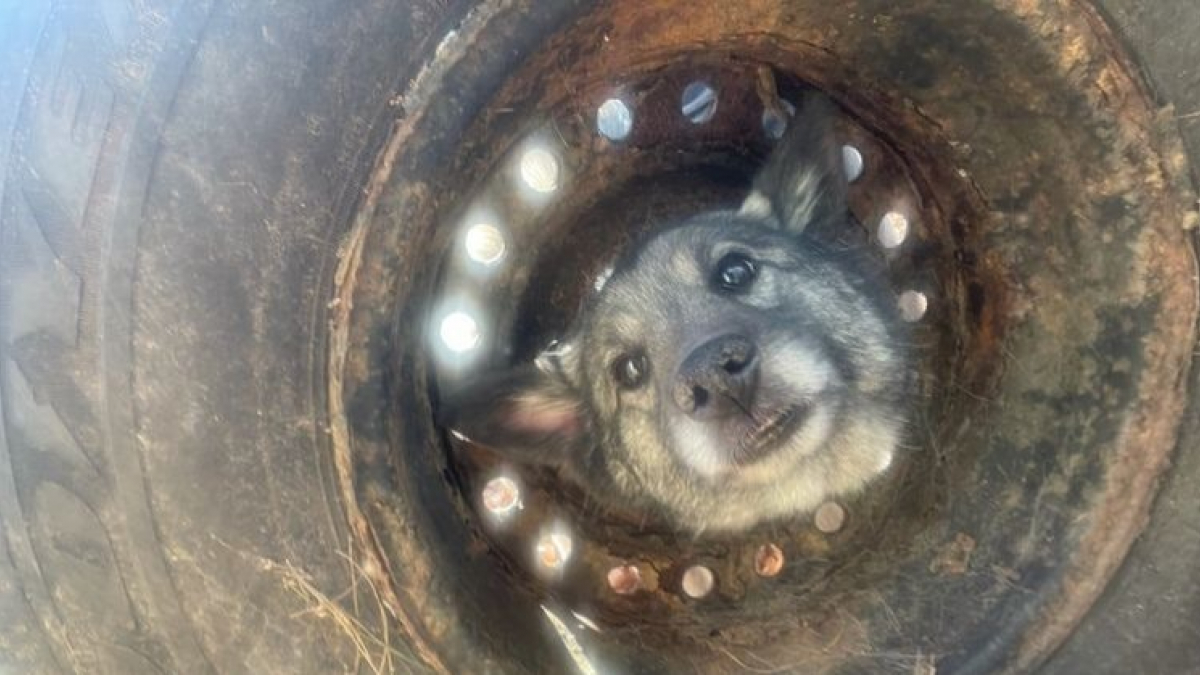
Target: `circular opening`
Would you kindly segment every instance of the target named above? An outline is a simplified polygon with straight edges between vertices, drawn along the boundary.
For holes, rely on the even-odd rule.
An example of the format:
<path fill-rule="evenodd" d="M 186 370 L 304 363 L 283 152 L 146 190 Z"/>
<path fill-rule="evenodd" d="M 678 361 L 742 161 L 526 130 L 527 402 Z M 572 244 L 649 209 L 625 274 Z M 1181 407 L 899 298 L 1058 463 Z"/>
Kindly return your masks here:
<path fill-rule="evenodd" d="M 525 151 L 520 160 L 520 174 L 525 184 L 537 193 L 546 194 L 553 192 L 559 187 L 560 167 L 558 158 L 548 150 L 540 147 L 536 147 Z"/>
<path fill-rule="evenodd" d="M 852 145 L 843 145 L 842 152 L 845 174 L 847 181 L 852 183 L 860 178 L 864 170 L 864 160 L 860 151 Z"/>
<path fill-rule="evenodd" d="M 489 224 L 480 223 L 470 227 L 467 232 L 464 244 L 468 257 L 475 262 L 489 266 L 498 263 L 504 256 L 506 249 L 506 245 L 503 234 L 497 227 Z"/>
<path fill-rule="evenodd" d="M 702 565 L 697 565 L 686 568 L 681 579 L 681 588 L 688 597 L 695 599 L 702 599 L 706 597 L 713 591 L 715 584 L 715 576 L 712 570 Z"/>
<path fill-rule="evenodd" d="M 642 580 L 640 571 L 636 566 L 625 564 L 611 568 L 606 576 L 609 587 L 619 595 L 631 595 L 642 589 Z"/>
<path fill-rule="evenodd" d="M 785 560 L 783 552 L 779 547 L 774 544 L 764 544 L 758 550 L 755 555 L 755 572 L 762 577 L 776 577 L 783 569 Z"/>
<path fill-rule="evenodd" d="M 1175 424 L 1165 399 L 1138 389 L 1144 382 L 1165 381 L 1184 357 L 1195 307 L 1178 292 L 1191 270 L 1176 257 L 1179 215 L 1161 155 L 1143 145 L 1155 115 L 1104 40 L 1088 38 L 1095 26 L 1048 2 L 1034 27 L 1008 10 L 937 2 L 863 22 L 842 7 L 800 3 L 804 21 L 780 20 L 777 3 L 748 2 L 735 13 L 702 2 L 686 25 L 641 3 L 616 2 L 543 26 L 519 11 L 497 15 L 504 28 L 463 35 L 474 51 L 523 60 L 484 64 L 464 60 L 440 90 L 435 72 L 406 111 L 390 184 L 377 198 L 381 215 L 363 244 L 353 301 L 338 306 L 351 323 L 346 392 L 357 418 L 353 461 L 362 484 L 357 494 L 403 591 L 423 604 L 411 611 L 457 662 L 479 664 L 492 655 L 520 670 L 562 672 L 563 654 L 582 654 L 643 672 L 670 672 L 682 662 L 701 672 L 724 672 L 753 657 L 777 665 L 811 654 L 813 670 L 885 671 L 896 664 L 879 655 L 939 653 L 938 670 L 999 668 L 998 651 L 1034 661 L 1057 640 L 1038 625 L 1068 625 L 1091 590 L 1100 588 L 1108 558 L 1081 554 L 1079 541 L 1105 542 L 1130 519 L 1114 504 L 1109 485 L 1153 485 L 1128 458 L 1121 431 L 1145 420 Z M 614 275 L 613 262 L 655 228 L 716 209 L 738 210 L 773 143 L 764 112 L 818 88 L 837 101 L 835 136 L 848 180 L 849 223 L 817 223 L 803 233 L 832 252 L 862 251 L 880 306 L 905 322 L 894 336 L 909 352 L 912 408 L 901 447 L 872 457 L 884 475 L 866 489 L 791 520 L 739 533 L 684 533 L 640 512 L 600 506 L 552 461 L 569 443 L 553 435 L 527 447 L 529 460 L 510 467 L 496 452 L 433 423 L 441 400 L 477 377 L 516 366 L 551 372 L 580 357 L 563 335 Z M 478 275 L 453 245 L 460 226 L 502 222 L 505 263 Z M 510 469 L 520 504 L 504 527 L 488 527 L 488 481 Z M 637 120 L 617 144 L 603 129 L 601 112 L 616 90 Z M 1079 91 L 1077 72 L 1101 72 L 1108 91 L 1095 101 Z M 472 353 L 470 368 L 429 359 L 430 346 Z M 520 51 L 487 41 L 492 34 L 525 41 Z M 1137 457 L 1160 456 L 1167 442 L 1139 446 Z M 1149 488 L 1115 496 L 1116 502 L 1148 498 Z M 484 203 L 496 217 L 463 218 Z M 468 322 L 438 313 L 454 302 Z M 767 68 L 778 87 L 757 86 Z M 970 50 L 947 48 L 968 33 Z M 426 339 L 431 312 L 438 339 Z M 1102 221 L 1108 238 L 1091 236 Z"/>
<path fill-rule="evenodd" d="M 924 294 L 918 291 L 906 290 L 899 296 L 898 303 L 902 319 L 907 322 L 911 323 L 919 321 L 925 314 L 928 308 L 928 299 Z"/>
<path fill-rule="evenodd" d="M 836 533 L 842 529 L 845 523 L 846 517 L 845 509 L 840 505 L 834 502 L 826 502 L 819 507 L 814 516 L 814 523 L 817 529 L 822 532 L 828 534 Z"/>
<path fill-rule="evenodd" d="M 439 336 L 445 346 L 451 351 L 457 353 L 467 352 L 479 346 L 481 341 L 481 336 L 478 324 L 472 316 L 462 311 L 454 311 L 445 316 L 440 323 Z"/>
<path fill-rule="evenodd" d="M 574 545 L 573 538 L 559 527 L 555 530 L 544 533 L 538 540 L 536 546 L 537 560 L 543 571 L 555 574 L 561 574 L 572 556 Z"/>
<path fill-rule="evenodd" d="M 575 92 L 550 119 L 514 129 L 506 144 L 499 144 L 461 203 L 467 211 L 486 197 L 507 229 L 506 246 L 537 253 L 507 265 L 489 279 L 474 278 L 447 262 L 434 294 L 466 294 L 488 308 L 489 333 L 499 337 L 475 367 L 437 373 L 446 392 L 472 386 L 473 374 L 527 362 L 549 373 L 578 357 L 562 339 L 581 309 L 606 287 L 616 258 L 657 228 L 712 209 L 735 207 L 777 142 L 765 111 L 783 110 L 781 133 L 797 110 L 786 99 L 801 100 L 813 92 L 810 83 L 780 73 L 775 100 L 761 99 L 761 63 L 709 65 L 702 81 L 685 65 L 645 74 L 631 73 L 613 83 L 637 103 L 641 121 L 615 148 L 591 142 L 598 130 L 606 138 L 604 109 L 616 110 L 615 99 Z M 865 563 L 858 555 L 867 541 L 894 556 L 937 512 L 936 491 L 910 482 L 934 457 L 907 455 L 900 469 L 855 504 L 852 522 L 841 504 L 830 502 L 775 528 L 771 543 L 735 533 L 696 539 L 641 511 L 593 505 L 587 493 L 562 474 L 530 464 L 511 467 L 519 475 L 521 518 L 489 530 L 492 549 L 512 564 L 518 585 L 535 578 L 539 593 L 549 593 L 573 606 L 587 607 L 617 644 L 633 629 L 665 654 L 680 640 L 698 639 L 713 630 L 712 602 L 696 603 L 685 613 L 673 609 L 667 597 L 730 601 L 738 589 L 752 589 L 750 598 L 737 601 L 739 615 L 752 622 L 768 622 L 780 609 L 767 585 L 779 585 L 779 603 L 793 588 L 824 588 L 800 603 L 810 608 L 872 584 L 886 572 L 886 562 Z M 840 163 L 834 168 L 854 183 L 849 202 L 854 219 L 834 227 L 819 224 L 804 233 L 831 246 L 870 251 L 871 237 L 915 241 L 909 255 L 890 258 L 873 252 L 866 261 L 885 296 L 887 286 L 929 285 L 950 268 L 949 255 L 931 231 L 913 230 L 895 205 L 929 204 L 931 198 L 891 145 L 842 109 L 835 112 Z M 501 459 L 487 446 L 465 439 L 453 444 L 454 470 L 469 503 L 488 503 L 494 485 L 486 480 Z M 513 195 L 503 173 L 511 155 L 517 157 L 524 185 L 535 187 L 531 174 L 571 172 L 571 186 L 537 209 Z M 915 339 L 929 344 L 972 339 L 950 324 L 924 326 Z M 937 362 L 928 348 L 913 363 L 925 378 L 941 379 L 949 362 Z M 862 222 L 899 224 L 903 235 L 871 233 Z M 674 113 L 670 92 L 676 82 L 684 93 L 681 117 Z M 554 163 L 554 171 L 527 170 L 540 152 Z M 872 458 L 878 472 L 892 471 L 893 452 Z M 596 114 L 594 127 L 571 122 L 586 118 L 590 100 Z M 863 171 L 864 147 L 876 161 L 869 176 Z M 717 90 L 729 101 L 720 117 L 715 116 Z M 551 437 L 548 452 L 568 452 L 562 441 Z M 454 221 L 456 209 L 448 208 L 443 218 Z M 937 406 L 947 399 L 925 393 Z M 785 565 L 785 548 L 793 560 L 806 561 Z M 743 370 L 724 368 L 731 377 Z"/>
<path fill-rule="evenodd" d="M 909 220 L 904 214 L 894 211 L 890 211 L 883 216 L 879 223 L 877 234 L 878 242 L 886 249 L 892 249 L 897 248 L 903 244 L 909 234 Z"/>
<path fill-rule="evenodd" d="M 607 139 L 614 141 L 621 141 L 627 138 L 633 129 L 633 112 L 622 100 L 613 98 L 607 100 L 597 109 L 596 122 L 598 132 Z"/>
<path fill-rule="evenodd" d="M 712 86 L 704 82 L 692 82 L 685 87 L 682 93 L 680 107 L 681 113 L 694 124 L 703 124 L 713 119 L 717 110 L 717 92 Z"/>
<path fill-rule="evenodd" d="M 505 476 L 501 476 L 492 479 L 487 482 L 482 491 L 482 502 L 485 509 L 493 515 L 500 517 L 507 517 L 520 506 L 520 491 L 515 481 Z"/>

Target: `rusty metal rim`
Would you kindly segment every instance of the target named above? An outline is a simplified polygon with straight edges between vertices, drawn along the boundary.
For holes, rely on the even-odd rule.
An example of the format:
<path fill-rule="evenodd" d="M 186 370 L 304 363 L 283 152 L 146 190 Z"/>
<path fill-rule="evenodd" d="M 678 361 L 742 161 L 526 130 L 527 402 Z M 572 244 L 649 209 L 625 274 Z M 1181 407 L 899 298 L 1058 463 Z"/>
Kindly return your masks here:
<path fill-rule="evenodd" d="M 1184 395 L 1182 373 L 1187 373 L 1189 351 L 1178 346 L 1194 344 L 1197 299 L 1195 286 L 1179 287 L 1166 299 L 1167 313 L 1186 319 L 1167 325 L 1147 351 L 1153 358 L 1138 395 L 1138 412 L 1130 418 L 1113 465 L 1119 470 L 1107 473 L 1105 492 L 1092 511 L 1093 526 L 1080 543 L 1081 559 L 1093 564 L 1078 564 L 1066 577 L 1059 598 L 1045 612 L 1043 623 L 1028 628 L 1019 657 L 1009 664 L 1014 672 L 1034 667 L 1070 633 L 1119 564 L 1132 541 L 1144 527 L 1158 477 L 1166 467 Z M 338 275 L 338 301 L 330 323 L 329 386 L 330 411 L 340 484 L 352 527 L 364 555 L 378 566 L 377 583 L 389 589 L 388 605 L 430 665 L 444 673 L 448 669 L 424 631 L 392 584 L 393 579 L 368 519 L 357 506 L 353 455 L 353 439 L 344 414 L 344 378 L 359 263 L 377 205 L 391 176 L 393 161 L 426 110 L 427 97 L 436 92 L 437 65 L 417 79 L 404 104 L 408 117 L 398 124 L 376 169 L 352 233 L 342 251 Z M 1132 127 L 1142 130 L 1147 147 L 1166 157 L 1182 156 L 1170 128 L 1147 128 L 1136 121 L 1154 117 L 1149 99 L 1125 60 L 1127 82 L 1120 84 L 1121 90 L 1137 92 L 1137 103 L 1126 108 Z M 487 26 L 487 19 L 503 7 L 498 3 L 483 6 L 434 63 L 443 63 L 459 56 Z M 1182 252 L 1158 249 L 1162 277 L 1194 279 L 1196 264 L 1193 249 Z M 1087 18 L 1085 28 L 1072 24 L 1070 39 L 1103 44 L 1111 52 L 1117 43 L 1084 2 L 1076 6 Z M 1167 199 L 1158 212 L 1169 222 L 1186 225 L 1185 208 L 1180 201 Z M 1161 166 L 1167 189 L 1179 189 L 1183 166 Z M 1162 389 L 1160 382 L 1173 382 L 1169 390 Z"/>
<path fill-rule="evenodd" d="M 426 105 L 437 92 L 437 80 L 445 77 L 455 59 L 461 58 L 469 44 L 487 28 L 488 20 L 511 5 L 507 0 L 491 0 L 474 8 L 458 31 L 452 31 L 437 48 L 433 57 L 418 73 L 405 94 L 396 99 L 405 117 L 393 123 L 391 132 L 370 174 L 350 230 L 338 251 L 338 264 L 334 274 L 334 298 L 330 306 L 326 382 L 331 445 L 338 487 L 351 535 L 349 554 L 367 579 L 374 584 L 390 614 L 400 625 L 403 634 L 428 669 L 444 675 L 454 672 L 420 618 L 423 614 L 399 586 L 373 525 L 359 505 L 360 493 L 356 485 L 355 448 L 346 410 L 346 370 L 351 344 L 350 334 L 355 292 L 366 242 L 373 226 L 379 203 L 392 178 L 397 157 L 427 111 Z"/>
<path fill-rule="evenodd" d="M 1026 632 L 1026 636 L 1008 672 L 1026 672 L 1043 662 L 1073 632 L 1119 568 L 1133 543 L 1149 523 L 1149 514 L 1160 480 L 1170 464 L 1170 457 L 1177 445 L 1179 421 L 1186 406 L 1188 374 L 1192 369 L 1193 352 L 1190 348 L 1197 340 L 1200 285 L 1167 284 L 1171 292 L 1165 314 L 1176 319 L 1165 324 L 1146 351 L 1153 356 L 1152 375 L 1143 379 L 1143 387 L 1137 392 L 1138 404 L 1118 443 L 1119 452 L 1107 476 L 1105 491 L 1091 513 L 1092 527 L 1079 543 L 1079 559 L 1063 580 L 1061 595 Z M 1152 120 L 1150 128 L 1143 129 L 1148 147 L 1158 147 L 1160 154 L 1173 160 L 1173 167 L 1164 163 L 1160 169 L 1167 182 L 1186 194 L 1186 160 L 1177 128 L 1155 110 L 1157 106 L 1130 58 L 1092 4 L 1081 0 L 1074 3 L 1084 20 L 1079 24 L 1064 27 L 1075 33 L 1067 40 L 1094 41 L 1113 56 L 1127 89 L 1134 93 L 1142 118 Z M 1152 256 L 1163 278 L 1196 281 L 1198 265 L 1194 238 L 1188 238 L 1174 256 L 1167 254 Z M 1162 209 L 1163 221 L 1187 230 L 1196 226 L 1196 214 L 1178 200 Z"/>
<path fill-rule="evenodd" d="M 345 407 L 345 370 L 349 341 L 350 317 L 354 304 L 354 286 L 371 220 L 360 215 L 373 212 L 392 167 L 394 158 L 406 136 L 402 124 L 397 124 L 371 175 L 360 214 L 338 252 L 339 262 L 334 275 L 335 294 L 330 310 L 326 393 L 329 407 L 330 436 L 338 487 L 351 533 L 348 555 L 357 560 L 364 576 L 378 589 L 390 613 L 400 624 L 404 634 L 415 651 L 433 671 L 447 675 L 450 671 L 415 618 L 416 612 L 403 602 L 393 582 L 394 578 L 369 521 L 359 507 L 354 474 L 353 445 Z"/>

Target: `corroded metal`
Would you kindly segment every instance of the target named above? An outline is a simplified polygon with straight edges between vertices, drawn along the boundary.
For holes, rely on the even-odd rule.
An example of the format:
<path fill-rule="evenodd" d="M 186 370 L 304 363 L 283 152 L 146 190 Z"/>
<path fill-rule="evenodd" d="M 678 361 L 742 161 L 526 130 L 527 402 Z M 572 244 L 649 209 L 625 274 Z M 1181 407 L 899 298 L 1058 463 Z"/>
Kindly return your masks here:
<path fill-rule="evenodd" d="M 1184 228 L 1196 226 L 1183 151 L 1106 27 L 1084 3 L 1019 0 L 890 3 L 879 0 L 720 3 L 689 2 L 685 21 L 676 3 L 485 5 L 445 43 L 424 73 L 399 100 L 402 111 L 343 252 L 330 344 L 330 407 L 341 489 L 358 547 L 369 555 L 386 603 L 429 665 L 446 672 L 480 672 L 493 668 L 564 672 L 563 646 L 547 642 L 541 602 L 588 602 L 604 637 L 589 647 L 616 663 L 638 663 L 640 672 L 803 666 L 808 672 L 877 671 L 937 658 L 936 671 L 1030 670 L 1061 642 L 1094 600 L 1144 524 L 1156 482 L 1166 467 L 1182 407 L 1197 314 L 1195 255 Z M 732 200 L 766 145 L 755 81 L 764 65 L 776 72 L 784 98 L 806 82 L 831 92 L 849 113 L 842 131 L 865 156 L 867 170 L 851 189 L 855 212 L 869 225 L 899 199 L 917 219 L 888 269 L 935 300 L 918 326 L 921 392 L 911 445 L 882 486 L 849 506 L 854 516 L 834 538 L 798 524 L 771 534 L 787 537 L 789 564 L 771 580 L 754 572 L 758 538 L 692 541 L 622 514 L 592 514 L 581 497 L 551 474 L 524 476 L 522 498 L 534 516 L 540 504 L 555 504 L 576 517 L 576 554 L 560 585 L 550 592 L 508 551 L 527 550 L 537 536 L 535 517 L 495 536 L 478 524 L 471 478 L 494 468 L 487 453 L 466 447 L 452 456 L 433 423 L 424 326 L 454 233 L 445 227 L 532 130 L 549 129 L 566 150 L 562 198 L 540 211 L 494 284 L 496 321 L 521 335 L 494 362 L 530 354 L 563 326 L 612 253 L 649 221 Z M 721 97 L 711 121 L 680 126 L 680 91 L 702 75 Z M 596 135 L 594 112 L 614 94 L 631 104 L 637 122 L 619 145 Z M 680 582 L 691 560 L 702 560 L 720 582 L 703 603 L 679 599 Z M 610 592 L 606 575 L 616 560 L 639 560 L 643 590 L 630 596 Z"/>

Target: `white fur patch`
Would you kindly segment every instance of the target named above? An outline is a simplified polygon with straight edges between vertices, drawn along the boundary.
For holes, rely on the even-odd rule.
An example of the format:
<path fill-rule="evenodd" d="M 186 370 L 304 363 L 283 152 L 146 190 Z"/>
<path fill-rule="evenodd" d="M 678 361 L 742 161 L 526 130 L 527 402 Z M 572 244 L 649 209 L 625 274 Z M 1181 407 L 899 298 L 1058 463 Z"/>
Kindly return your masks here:
<path fill-rule="evenodd" d="M 883 473 L 891 466 L 894 455 L 893 449 L 890 448 L 885 451 L 880 453 L 879 458 L 879 463 L 876 468 L 876 473 Z"/>
<path fill-rule="evenodd" d="M 690 420 L 684 420 L 673 425 L 673 441 L 681 459 L 692 469 L 701 475 L 710 478 L 714 478 L 731 469 L 720 448 L 715 446 L 709 433 L 703 426 Z"/>
<path fill-rule="evenodd" d="M 831 362 L 819 352 L 803 342 L 789 339 L 768 344 L 765 349 L 764 371 L 772 373 L 779 378 L 787 389 L 800 395 L 815 396 L 831 385 L 838 378 Z"/>
<path fill-rule="evenodd" d="M 772 207 L 769 199 L 760 192 L 756 190 L 751 192 L 743 202 L 737 215 L 755 218 L 768 218 L 772 216 Z"/>

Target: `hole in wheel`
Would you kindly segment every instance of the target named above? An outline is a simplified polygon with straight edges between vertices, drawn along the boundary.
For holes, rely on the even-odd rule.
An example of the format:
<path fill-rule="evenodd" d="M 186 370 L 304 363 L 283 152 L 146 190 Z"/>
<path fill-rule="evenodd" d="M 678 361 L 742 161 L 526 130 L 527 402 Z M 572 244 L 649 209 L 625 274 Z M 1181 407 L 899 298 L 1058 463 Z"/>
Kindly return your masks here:
<path fill-rule="evenodd" d="M 446 43 L 447 70 L 415 85 L 386 167 L 369 233 L 345 259 L 344 338 L 330 352 L 344 353 L 356 493 L 397 593 L 394 607 L 449 671 L 478 669 L 483 653 L 519 670 L 647 672 L 722 672 L 750 663 L 768 670 L 805 653 L 814 672 L 873 671 L 935 661 L 939 672 L 1036 664 L 1102 587 L 1136 527 L 1094 528 L 1096 522 L 1133 524 L 1166 460 L 1178 392 L 1144 395 L 1185 365 L 1196 307 L 1185 291 L 1192 263 L 1175 253 L 1184 206 L 1150 130 L 1155 110 L 1092 23 L 1053 3 L 1036 3 L 1062 32 L 1050 36 L 1003 7 L 924 3 L 879 15 L 805 2 L 783 17 L 777 4 L 755 1 L 730 11 L 702 2 L 687 23 L 639 4 L 620 2 L 551 21 L 515 10 L 481 18 L 495 33 L 469 27 Z M 848 218 L 814 219 L 802 237 L 831 256 L 864 256 L 861 286 L 900 327 L 907 368 L 903 443 L 869 454 L 877 480 L 796 515 L 729 532 L 690 532 L 646 509 L 601 504 L 553 459 L 572 442 L 573 408 L 548 404 L 517 420 L 541 439 L 521 461 L 436 422 L 440 402 L 492 373 L 520 366 L 555 373 L 584 357 L 565 334 L 598 297 L 625 289 L 622 257 L 652 232 L 704 212 L 741 209 L 756 176 L 816 91 L 835 101 L 829 149 L 844 177 Z M 683 386 L 710 407 L 752 369 L 720 369 L 721 385 Z M 1073 78 L 1082 59 L 1122 96 L 1100 100 Z M 799 408 L 776 411 L 756 432 L 767 435 L 807 415 Z M 1121 429 L 1150 429 L 1133 462 Z M 490 49 L 498 64 L 473 62 L 460 44 Z M 786 261 L 760 253 L 759 277 Z M 1107 489 L 1126 477 L 1140 488 L 1117 496 Z M 1118 137 L 1135 149 L 1117 154 L 1105 140 Z M 1085 553 L 1120 536 L 1105 558 Z M 590 373 L 610 378 L 616 354 Z M 499 34 L 521 42 L 523 50 L 500 49 Z"/>

